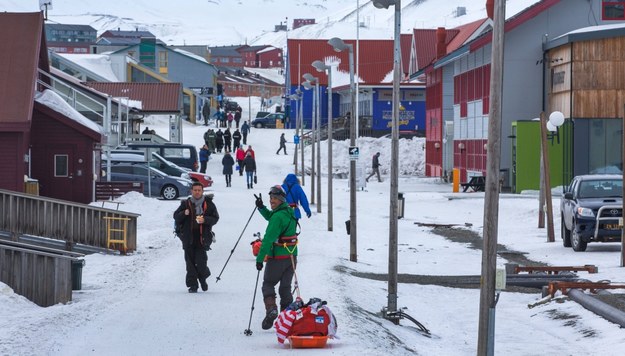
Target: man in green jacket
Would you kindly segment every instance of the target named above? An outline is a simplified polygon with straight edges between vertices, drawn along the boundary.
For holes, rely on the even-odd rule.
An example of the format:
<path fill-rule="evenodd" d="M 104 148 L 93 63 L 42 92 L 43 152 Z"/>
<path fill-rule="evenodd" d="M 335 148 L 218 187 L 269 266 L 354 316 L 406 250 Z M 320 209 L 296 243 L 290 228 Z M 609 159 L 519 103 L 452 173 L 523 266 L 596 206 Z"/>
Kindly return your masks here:
<path fill-rule="evenodd" d="M 256 267 L 258 271 L 262 270 L 264 261 L 267 261 L 263 279 L 262 290 L 266 311 L 266 315 L 261 325 L 264 330 L 270 329 L 278 314 L 275 289 L 276 284 L 280 283 L 278 290 L 280 297 L 280 304 L 281 310 L 285 309 L 294 301 L 291 292 L 291 281 L 294 275 L 297 261 L 297 240 L 296 229 L 297 223 L 293 210 L 286 202 L 286 194 L 279 184 L 270 189 L 269 193 L 271 210 L 264 206 L 260 193 L 256 200 L 256 205 L 261 215 L 269 222 L 256 260 Z"/>

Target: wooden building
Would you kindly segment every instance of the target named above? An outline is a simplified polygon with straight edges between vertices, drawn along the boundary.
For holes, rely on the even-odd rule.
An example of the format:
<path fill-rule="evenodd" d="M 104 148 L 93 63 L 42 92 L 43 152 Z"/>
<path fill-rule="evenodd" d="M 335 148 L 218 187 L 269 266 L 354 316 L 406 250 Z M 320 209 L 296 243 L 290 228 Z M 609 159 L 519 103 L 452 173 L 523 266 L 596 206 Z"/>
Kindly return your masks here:
<path fill-rule="evenodd" d="M 563 35 L 551 41 L 547 45 L 545 60 L 548 64 L 547 76 L 549 95 L 549 111 L 561 111 L 566 119 L 565 124 L 559 133 L 564 150 L 563 174 L 567 180 L 576 175 L 591 173 L 615 173 L 622 170 L 622 130 L 625 113 L 625 24 L 618 25 L 583 28 Z"/>

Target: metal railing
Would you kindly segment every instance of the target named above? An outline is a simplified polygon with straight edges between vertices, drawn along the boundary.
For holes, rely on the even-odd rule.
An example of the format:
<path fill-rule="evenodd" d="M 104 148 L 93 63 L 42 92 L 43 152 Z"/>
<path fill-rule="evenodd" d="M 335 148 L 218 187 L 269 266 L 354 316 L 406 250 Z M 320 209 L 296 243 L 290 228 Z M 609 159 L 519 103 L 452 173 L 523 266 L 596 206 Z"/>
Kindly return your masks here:
<path fill-rule="evenodd" d="M 128 252 L 136 250 L 137 232 L 137 222 L 138 214 L 97 207 L 50 198 L 41 197 L 0 189 L 0 231 L 5 231 L 11 234 L 13 241 L 17 241 L 18 235 L 30 235 L 65 241 L 67 250 L 71 250 L 75 244 L 79 244 L 101 248 L 106 248 L 107 234 L 105 217 L 128 218 L 127 247 Z"/>
<path fill-rule="evenodd" d="M 346 140 L 350 138 L 348 120 L 344 117 L 338 117 L 333 120 L 333 140 Z M 372 129 L 372 116 L 360 116 L 358 135 L 360 137 L 372 137 L 373 130 Z M 312 141 L 312 131 L 307 131 L 302 134 L 303 141 L 305 146 L 309 145 Z M 327 124 L 325 124 L 320 126 L 320 140 L 327 140 Z"/>

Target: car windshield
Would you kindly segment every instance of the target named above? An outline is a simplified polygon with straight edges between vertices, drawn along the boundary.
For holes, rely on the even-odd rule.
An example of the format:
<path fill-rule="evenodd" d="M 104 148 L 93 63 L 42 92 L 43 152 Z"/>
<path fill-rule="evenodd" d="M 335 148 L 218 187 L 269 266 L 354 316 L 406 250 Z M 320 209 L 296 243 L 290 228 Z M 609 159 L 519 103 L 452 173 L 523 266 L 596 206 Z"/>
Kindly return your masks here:
<path fill-rule="evenodd" d="M 598 180 L 582 181 L 580 184 L 578 196 L 580 198 L 594 198 L 617 197 L 622 197 L 623 187 L 622 180 L 612 179 L 606 179 L 602 180 Z"/>

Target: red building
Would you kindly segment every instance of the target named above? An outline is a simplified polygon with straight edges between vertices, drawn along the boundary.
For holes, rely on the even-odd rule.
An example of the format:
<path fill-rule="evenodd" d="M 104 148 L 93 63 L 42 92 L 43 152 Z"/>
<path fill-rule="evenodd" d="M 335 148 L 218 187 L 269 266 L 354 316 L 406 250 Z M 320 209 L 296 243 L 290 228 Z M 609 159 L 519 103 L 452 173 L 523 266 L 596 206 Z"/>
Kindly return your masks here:
<path fill-rule="evenodd" d="M 269 47 L 257 52 L 258 63 L 257 67 L 262 68 L 282 68 L 284 64 L 283 53 L 282 49 L 273 47 Z"/>
<path fill-rule="evenodd" d="M 486 140 L 473 140 L 465 142 L 458 140 L 454 141 L 453 132 L 446 132 L 446 122 L 451 121 L 453 117 L 446 117 L 446 101 L 453 97 L 453 104 L 459 105 L 461 116 L 466 117 L 468 110 L 468 103 L 479 97 L 483 102 L 488 113 L 488 95 L 489 79 L 482 77 L 490 75 L 483 69 L 469 72 L 453 77 L 453 91 L 448 93 L 450 86 L 445 84 L 446 77 L 442 67 L 434 67 L 434 63 L 460 47 L 475 36 L 479 35 L 489 25 L 489 21 L 485 18 L 451 29 L 439 28 L 435 30 L 425 29 L 413 29 L 412 48 L 410 62 L 410 73 L 420 72 L 425 74 L 426 88 L 426 176 L 439 177 L 450 173 L 447 168 L 453 166 L 461 169 L 461 174 L 466 175 L 467 168 L 480 171 L 485 169 L 486 161 L 486 151 L 483 147 Z M 479 80 L 479 84 L 468 86 L 469 81 L 473 83 Z"/>
<path fill-rule="evenodd" d="M 104 139 L 96 124 L 85 125 L 86 119 L 71 108 L 51 105 L 54 100 L 34 101 L 35 96 L 41 98 L 39 92 L 44 89 L 38 82 L 50 84 L 47 78 L 38 71 L 49 72 L 49 64 L 43 26 L 43 13 L 6 13 L 0 13 L 0 52 L 13 54 L 9 56 L 0 56 L 0 68 L 4 69 L 5 77 L 0 82 L 0 173 L 0 188 L 21 192 L 25 191 L 25 176 L 39 181 L 41 195 L 83 203 L 91 203 L 94 190 L 94 179 L 99 170 L 94 171 L 94 157 L 99 157 L 98 147 Z M 56 94 L 49 92 L 47 99 L 59 98 Z M 61 99 L 57 103 L 67 104 Z M 73 119 L 66 115 L 73 115 Z"/>

